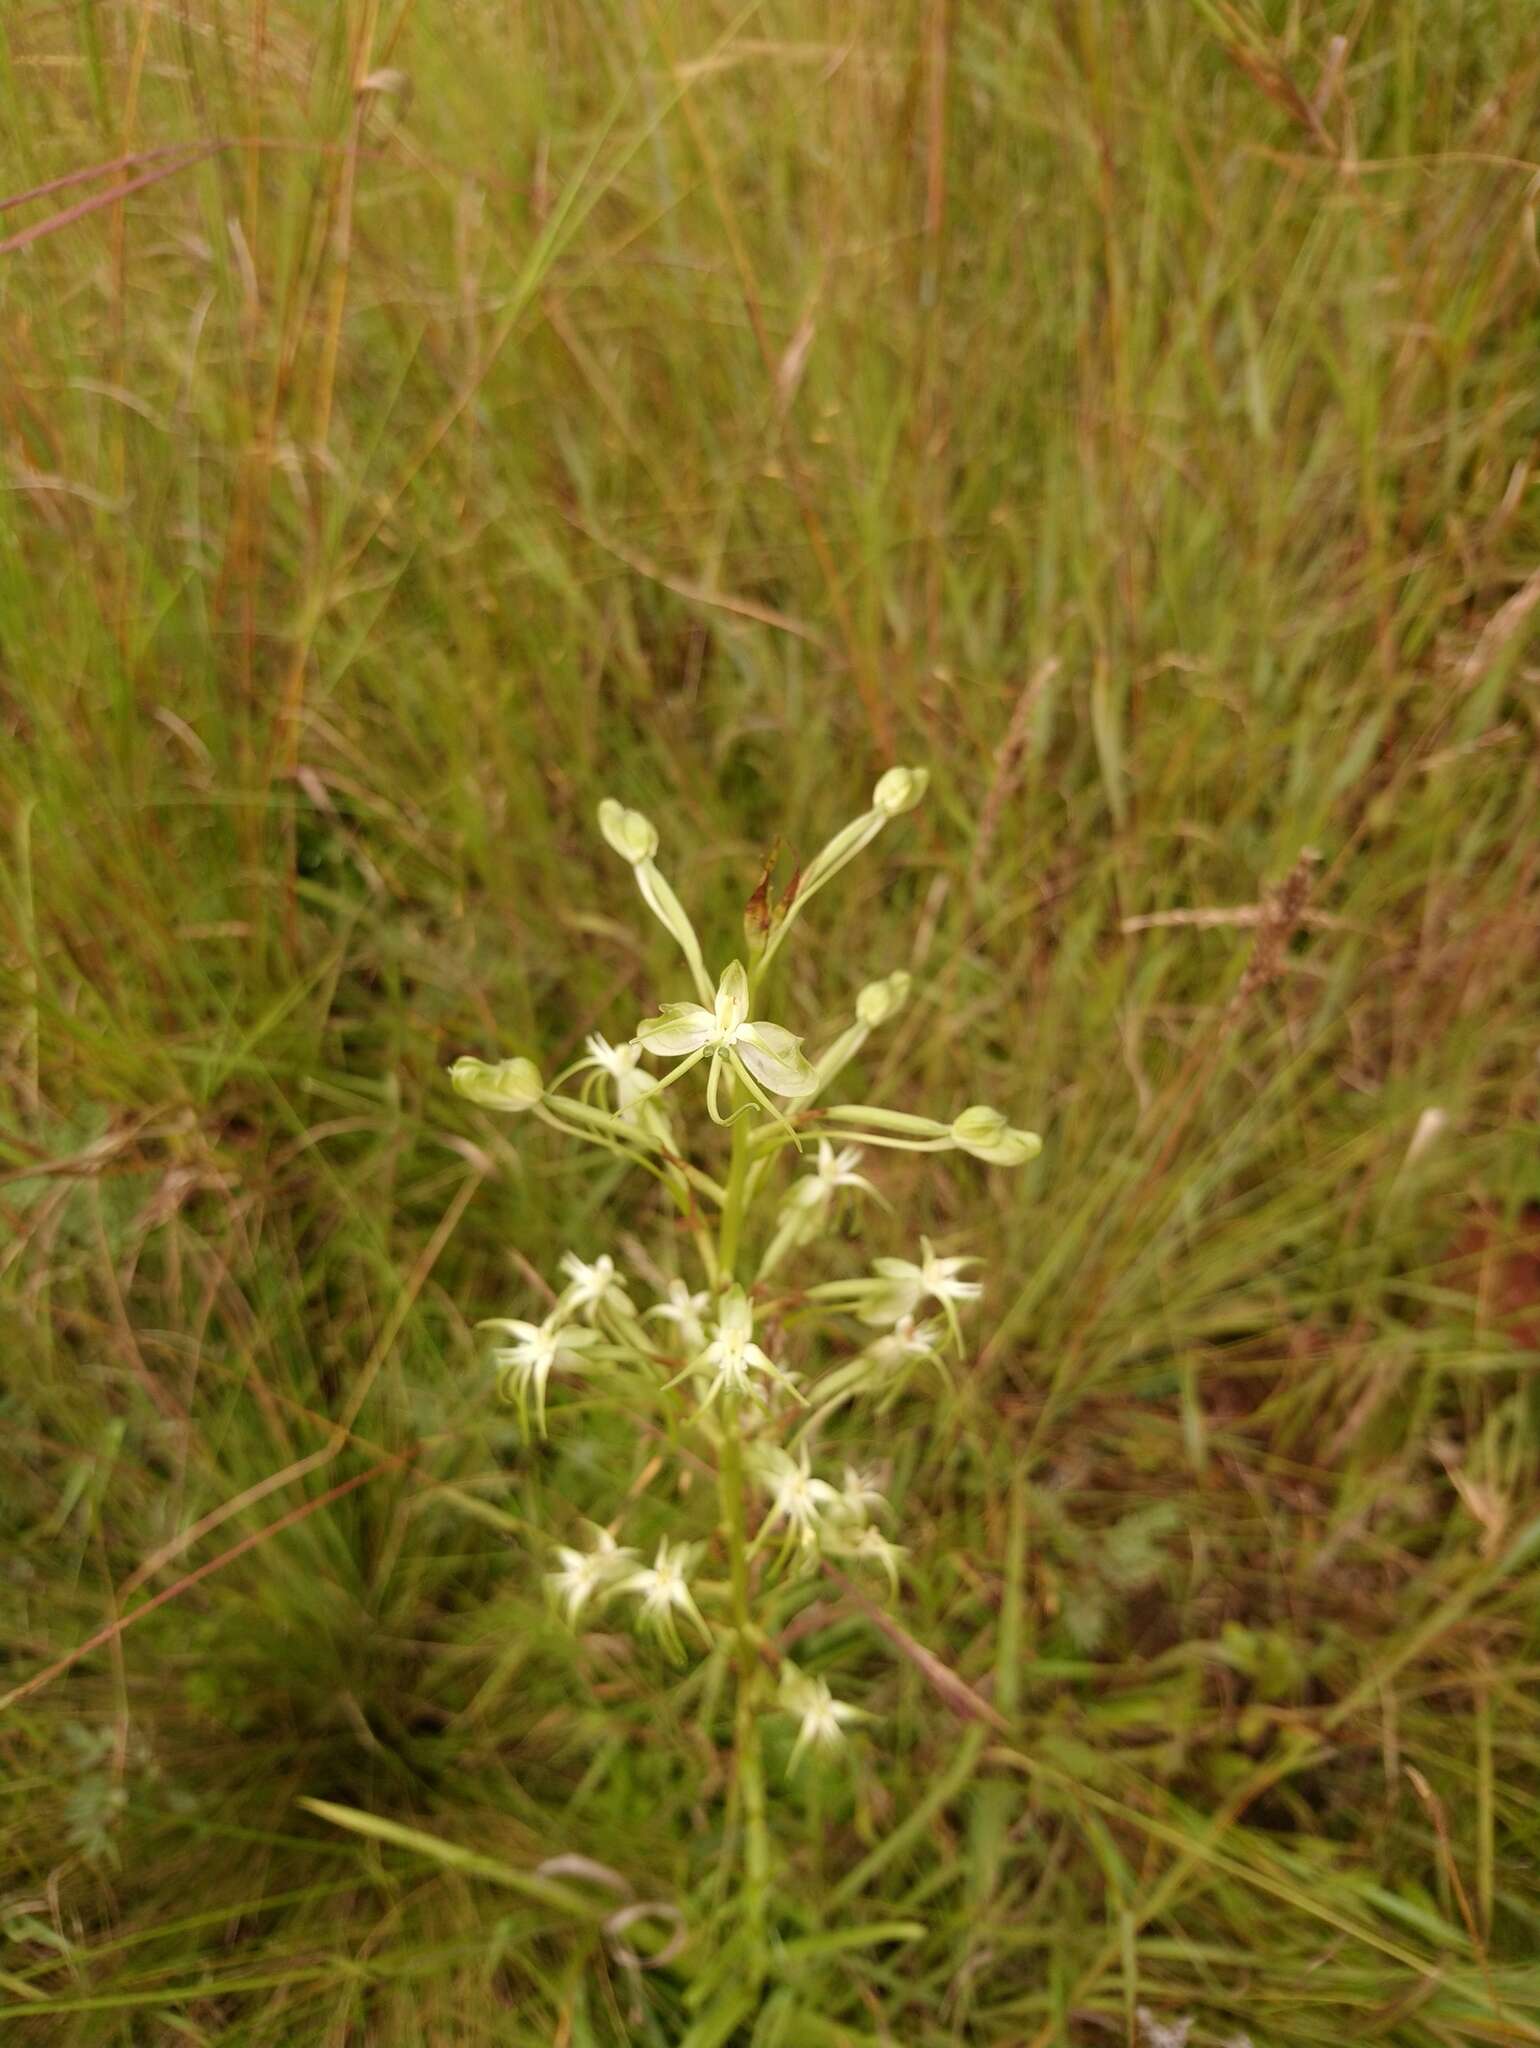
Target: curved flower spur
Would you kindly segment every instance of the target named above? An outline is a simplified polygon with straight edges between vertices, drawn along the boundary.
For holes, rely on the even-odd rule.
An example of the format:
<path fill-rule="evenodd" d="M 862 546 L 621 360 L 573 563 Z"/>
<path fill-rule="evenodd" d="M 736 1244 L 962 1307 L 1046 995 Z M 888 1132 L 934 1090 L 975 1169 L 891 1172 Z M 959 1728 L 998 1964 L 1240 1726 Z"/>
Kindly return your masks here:
<path fill-rule="evenodd" d="M 659 833 L 646 816 L 609 799 L 598 808 L 601 834 L 633 871 L 639 895 L 677 945 L 695 997 L 664 1001 L 620 1044 L 591 1034 L 582 1057 L 548 1083 L 528 1057 L 454 1061 L 454 1088 L 481 1109 L 531 1116 L 647 1172 L 679 1212 L 672 1245 L 693 1250 L 697 1271 L 680 1273 L 674 1255 L 632 1279 L 608 1252 L 563 1255 L 552 1306 L 541 1320 L 490 1318 L 496 1385 L 527 1431 L 546 1434 L 549 1394 L 569 1378 L 596 1379 L 601 1397 L 656 1413 L 663 1437 L 716 1471 L 714 1516 L 701 1514 L 701 1489 L 679 1486 L 672 1510 L 660 1515 L 656 1485 L 620 1527 L 591 1524 L 586 1544 L 558 1543 L 547 1579 L 553 1605 L 570 1627 L 620 1611 L 676 1665 L 698 1648 L 734 1675 L 734 1799 L 743 1863 L 736 1905 L 745 1966 L 757 1982 L 768 1965 L 772 1851 L 762 1752 L 768 1730 L 787 1773 L 825 1767 L 866 1712 L 836 1697 L 823 1671 L 797 1668 L 775 1646 L 825 1560 L 870 1575 L 896 1599 L 905 1551 L 891 1536 L 879 1472 L 818 1466 L 822 1435 L 837 1415 L 865 1401 L 883 1413 L 916 1374 L 962 1348 L 961 1312 L 983 1293 L 975 1259 L 919 1244 L 917 1258 L 879 1255 L 867 1272 L 802 1288 L 794 1365 L 774 1312 L 781 1262 L 833 1237 L 843 1209 L 881 1194 L 862 1168 L 868 1148 L 958 1153 L 995 1167 L 1018 1167 L 1037 1155 L 1041 1141 L 987 1104 L 968 1105 L 943 1120 L 860 1102 L 813 1106 L 910 996 L 910 975 L 895 970 L 861 989 L 851 1016 L 812 1059 L 793 1030 L 760 1014 L 768 970 L 810 901 L 926 791 L 924 769 L 892 768 L 877 781 L 869 807 L 834 836 L 775 905 L 762 885 L 745 920 L 748 958 L 731 958 L 713 981 L 691 919 L 658 865 Z M 717 1156 L 695 1157 L 681 1135 L 688 1075 L 704 1066 L 704 1105 Z M 819 1318 L 841 1322 L 845 1345 L 837 1363 L 809 1331 Z M 783 1184 L 779 1172 L 789 1153 L 801 1169 Z M 701 1573 L 710 1555 L 726 1577 Z M 715 1680 L 693 1696 L 716 1699 Z"/>

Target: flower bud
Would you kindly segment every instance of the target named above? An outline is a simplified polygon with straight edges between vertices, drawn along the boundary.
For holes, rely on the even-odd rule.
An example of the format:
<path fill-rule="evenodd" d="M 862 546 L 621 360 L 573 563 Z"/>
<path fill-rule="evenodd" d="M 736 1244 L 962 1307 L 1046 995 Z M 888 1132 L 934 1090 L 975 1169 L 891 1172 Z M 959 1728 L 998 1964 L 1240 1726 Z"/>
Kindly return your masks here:
<path fill-rule="evenodd" d="M 856 1014 L 860 1023 L 869 1028 L 876 1028 L 898 1013 L 907 1000 L 912 986 L 912 977 L 905 970 L 898 970 L 888 976 L 865 985 L 856 997 Z"/>
<path fill-rule="evenodd" d="M 979 1104 L 965 1109 L 953 1122 L 950 1128 L 953 1143 L 970 1155 L 990 1163 L 1005 1166 L 1021 1165 L 1036 1157 L 1041 1150 L 1042 1140 L 1037 1133 L 1011 1128 L 1002 1114 L 990 1106 Z"/>
<path fill-rule="evenodd" d="M 543 1098 L 544 1089 L 541 1076 L 533 1061 L 517 1056 L 491 1065 L 468 1055 L 456 1060 L 449 1069 L 451 1081 L 456 1091 L 483 1108 L 512 1112 L 526 1112 Z"/>
<path fill-rule="evenodd" d="M 628 809 L 612 798 L 605 798 L 598 807 L 598 822 L 602 835 L 613 850 L 634 866 L 651 859 L 657 852 L 659 841 L 657 830 L 648 818 L 639 811 Z"/>
<path fill-rule="evenodd" d="M 924 796 L 928 783 L 928 769 L 897 766 L 885 772 L 875 785 L 872 797 L 873 808 L 889 819 L 896 818 L 916 806 Z"/>

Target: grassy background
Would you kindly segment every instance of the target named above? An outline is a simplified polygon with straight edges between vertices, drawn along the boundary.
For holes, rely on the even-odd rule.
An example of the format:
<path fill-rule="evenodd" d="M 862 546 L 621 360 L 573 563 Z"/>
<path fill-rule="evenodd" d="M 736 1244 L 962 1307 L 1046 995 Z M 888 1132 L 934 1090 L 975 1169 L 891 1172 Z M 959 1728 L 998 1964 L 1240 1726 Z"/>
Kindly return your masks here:
<path fill-rule="evenodd" d="M 1540 34 L 1500 0 L 845 0 L 845 5 L 483 0 L 85 0 L 0 14 L 0 414 L 1 939 L 0 2018 L 17 2044 L 1131 2043 L 1192 2018 L 1192 2048 L 1540 2042 L 1536 1033 L 1537 171 Z M 535 1456 L 491 1404 L 470 1323 L 526 1299 L 521 1267 L 660 1227 L 645 1189 L 467 1110 L 442 1078 L 456 1052 L 562 1054 L 585 1028 L 624 1029 L 667 956 L 590 825 L 606 791 L 656 814 L 679 887 L 722 952 L 769 843 L 815 847 L 894 757 L 932 764 L 933 800 L 810 917 L 787 999 L 804 1026 L 894 964 L 917 968 L 922 993 L 864 1078 L 890 1102 L 997 1101 L 1049 1140 L 1025 1177 L 890 1165 L 898 1250 L 927 1225 L 989 1255 L 979 1347 L 954 1398 L 908 1402 L 882 1439 L 912 1556 L 903 1625 L 1004 1722 L 970 1722 L 925 1662 L 827 1594 L 818 1637 L 878 1722 L 842 1770 L 776 1797 L 783 1955 L 757 2015 L 712 1980 L 726 1864 L 722 1714 L 621 1636 L 569 1638 L 545 1612 L 537 1543 L 640 1482 L 659 1511 L 677 1486 L 632 1427 L 574 1407 Z M 505 1879 L 561 1853 L 593 1856 L 682 1911 L 693 1938 L 677 1964 L 635 1979 L 583 1923 Z M 309 1814 L 311 1796 L 429 1831 L 505 1873 L 357 1838 Z M 1311 881 L 1292 930 L 1125 920 L 1263 903 L 1292 871 Z"/>

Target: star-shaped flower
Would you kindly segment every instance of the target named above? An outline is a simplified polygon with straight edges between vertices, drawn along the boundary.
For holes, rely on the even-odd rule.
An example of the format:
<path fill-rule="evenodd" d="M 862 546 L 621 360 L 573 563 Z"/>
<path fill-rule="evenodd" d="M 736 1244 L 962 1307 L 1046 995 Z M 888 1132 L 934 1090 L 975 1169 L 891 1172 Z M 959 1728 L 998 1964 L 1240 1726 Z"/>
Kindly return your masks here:
<path fill-rule="evenodd" d="M 639 1064 L 643 1049 L 638 1041 L 633 1040 L 614 1046 L 599 1033 L 586 1037 L 585 1043 L 591 1064 L 606 1073 L 614 1084 L 617 1109 L 623 1113 L 656 1090 L 657 1082 Z"/>
<path fill-rule="evenodd" d="M 868 1718 L 862 1710 L 834 1698 L 826 1681 L 802 1672 L 787 1660 L 781 1667 L 780 1690 L 783 1709 L 799 1718 L 800 1726 L 787 1763 L 788 1776 L 793 1774 L 809 1749 L 827 1754 L 836 1750 L 843 1744 L 845 1724 Z"/>
<path fill-rule="evenodd" d="M 499 1318 L 481 1324 L 514 1340 L 493 1350 L 492 1359 L 498 1370 L 499 1393 L 502 1399 L 517 1402 L 522 1427 L 527 1430 L 529 1394 L 534 1391 L 537 1429 L 542 1436 L 546 1431 L 546 1388 L 552 1370 L 583 1363 L 583 1354 L 600 1340 L 596 1330 L 571 1326 L 549 1319 L 537 1325 L 523 1320 Z"/>
<path fill-rule="evenodd" d="M 696 1604 L 687 1579 L 697 1557 L 698 1546 L 683 1542 L 671 1546 L 666 1539 L 660 1541 L 653 1566 L 636 1569 L 618 1582 L 617 1591 L 638 1596 L 640 1603 L 640 1623 L 656 1635 L 674 1661 L 683 1661 L 684 1651 L 676 1617 L 682 1614 L 698 1629 L 708 1647 L 712 1641 L 710 1630 Z"/>
<path fill-rule="evenodd" d="M 724 1061 L 761 1105 L 775 1113 L 764 1097 L 764 1089 L 789 1098 L 809 1094 L 818 1081 L 802 1050 L 802 1040 L 781 1026 L 748 1018 L 748 979 L 742 963 L 734 960 L 722 973 L 711 1008 L 691 1002 L 665 1004 L 658 1015 L 639 1021 L 635 1035 L 645 1051 L 680 1062 L 657 1085 L 666 1087 L 709 1053 L 708 1110 L 717 1121 L 716 1101 L 720 1067 Z"/>
<path fill-rule="evenodd" d="M 734 1286 L 724 1296 L 718 1311 L 715 1334 L 692 1363 L 692 1369 L 709 1371 L 713 1377 L 700 1407 L 703 1414 L 722 1393 L 746 1397 L 762 1404 L 766 1394 L 753 1375 L 760 1374 L 794 1392 L 790 1379 L 753 1339 L 753 1309 L 741 1287 Z"/>
<path fill-rule="evenodd" d="M 618 1275 L 613 1258 L 608 1254 L 602 1254 L 590 1265 L 568 1251 L 560 1261 L 559 1270 L 567 1276 L 568 1283 L 561 1296 L 557 1312 L 562 1321 L 579 1314 L 590 1324 L 595 1322 L 600 1311 L 606 1307 L 630 1314 L 632 1306 L 623 1281 Z"/>
<path fill-rule="evenodd" d="M 616 1581 L 634 1562 L 636 1554 L 632 1549 L 618 1545 L 608 1530 L 594 1526 L 594 1548 L 584 1551 L 560 1545 L 554 1546 L 559 1568 L 546 1575 L 548 1585 L 562 1606 L 569 1626 L 575 1626 L 582 1610 L 597 1596 L 614 1589 Z"/>
<path fill-rule="evenodd" d="M 764 1523 L 766 1532 L 782 1521 L 803 1547 L 811 1548 L 817 1544 L 827 1516 L 840 1506 L 841 1494 L 831 1483 L 812 1474 L 809 1454 L 805 1446 L 795 1458 L 778 1447 L 767 1447 L 756 1460 L 758 1476 L 771 1496 Z"/>
<path fill-rule="evenodd" d="M 816 1165 L 793 1184 L 787 1196 L 788 1203 L 805 1210 L 823 1211 L 840 1188 L 855 1188 L 876 1196 L 877 1191 L 870 1181 L 855 1170 L 863 1156 L 859 1147 L 850 1146 L 837 1149 L 828 1138 L 819 1138 Z"/>
<path fill-rule="evenodd" d="M 646 1315 L 671 1324 L 678 1330 L 680 1346 L 687 1354 L 699 1353 L 707 1344 L 704 1318 L 710 1306 L 711 1297 L 704 1291 L 692 1292 L 683 1279 L 676 1277 L 669 1280 L 666 1300 L 659 1302 L 646 1311 Z"/>
<path fill-rule="evenodd" d="M 894 1325 L 913 1313 L 925 1299 L 935 1299 L 943 1308 L 955 1342 L 961 1347 L 961 1335 L 955 1304 L 980 1297 L 983 1284 L 960 1277 L 968 1265 L 981 1263 L 976 1257 L 939 1257 L 927 1238 L 922 1237 L 920 1262 L 881 1256 L 872 1263 L 879 1280 L 874 1282 L 858 1310 L 861 1320 L 872 1326 Z"/>

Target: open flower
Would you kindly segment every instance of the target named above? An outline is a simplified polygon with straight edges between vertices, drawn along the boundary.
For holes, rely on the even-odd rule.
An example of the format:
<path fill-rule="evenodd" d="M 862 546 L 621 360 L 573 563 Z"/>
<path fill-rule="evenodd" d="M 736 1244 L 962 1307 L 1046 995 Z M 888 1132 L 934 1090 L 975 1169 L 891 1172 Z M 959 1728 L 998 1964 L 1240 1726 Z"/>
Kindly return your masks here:
<path fill-rule="evenodd" d="M 764 1391 L 753 1375 L 758 1374 L 795 1392 L 788 1377 L 753 1339 L 753 1310 L 741 1287 L 734 1287 L 724 1296 L 718 1312 L 715 1334 L 692 1363 L 692 1369 L 709 1371 L 713 1377 L 701 1405 L 702 1413 L 723 1393 L 746 1397 L 763 1404 Z"/>
<path fill-rule="evenodd" d="M 673 1325 L 678 1330 L 681 1349 L 691 1355 L 699 1352 L 707 1345 L 704 1317 L 710 1306 L 711 1296 L 704 1291 L 692 1292 L 684 1280 L 676 1277 L 669 1280 L 666 1298 L 647 1310 L 645 1315 Z"/>
<path fill-rule="evenodd" d="M 938 1257 L 928 1238 L 921 1237 L 921 1261 L 914 1262 L 894 1257 L 882 1257 L 873 1261 L 874 1273 L 881 1277 L 870 1285 L 858 1309 L 861 1320 L 873 1326 L 896 1324 L 913 1313 L 926 1298 L 939 1302 L 958 1340 L 955 1303 L 978 1298 L 982 1293 L 981 1283 L 960 1277 L 967 1266 L 980 1263 L 976 1257 Z"/>
<path fill-rule="evenodd" d="M 794 1182 L 786 1197 L 787 1205 L 822 1215 L 839 1188 L 855 1188 L 876 1196 L 877 1191 L 870 1181 L 855 1170 L 863 1156 L 859 1147 L 849 1146 L 836 1149 L 829 1139 L 820 1137 L 816 1164 L 811 1171 Z"/>
<path fill-rule="evenodd" d="M 804 1447 L 795 1458 L 777 1446 L 767 1446 L 755 1459 L 756 1475 L 771 1497 L 763 1525 L 765 1533 L 783 1521 L 789 1535 L 794 1536 L 805 1549 L 817 1545 L 827 1516 L 840 1507 L 841 1495 L 832 1484 L 812 1474 L 808 1450 Z"/>
<path fill-rule="evenodd" d="M 551 1319 L 539 1324 L 502 1318 L 485 1321 L 481 1326 L 503 1333 L 514 1341 L 494 1349 L 492 1360 L 497 1369 L 500 1398 L 517 1403 L 521 1424 L 527 1431 L 529 1395 L 534 1392 L 537 1429 L 545 1435 L 546 1389 L 552 1370 L 583 1363 L 583 1356 L 600 1338 L 595 1330 L 562 1324 Z"/>
<path fill-rule="evenodd" d="M 717 1122 L 716 1097 L 720 1066 L 724 1060 L 764 1108 L 764 1089 L 790 1098 L 810 1093 L 817 1079 L 802 1050 L 802 1040 L 781 1026 L 748 1018 L 748 979 L 742 963 L 735 960 L 722 972 L 710 1010 L 698 1003 L 666 1003 L 658 1015 L 639 1021 L 635 1036 L 647 1052 L 680 1062 L 658 1085 L 666 1086 L 709 1054 L 711 1063 L 708 1087 L 708 1109 Z"/>
<path fill-rule="evenodd" d="M 941 1323 L 933 1318 L 920 1322 L 913 1313 L 900 1316 L 891 1329 L 871 1341 L 862 1355 L 886 1376 L 915 1361 L 934 1356 L 944 1340 L 945 1332 Z"/>
<path fill-rule="evenodd" d="M 862 1710 L 834 1698 L 825 1680 L 806 1674 L 787 1660 L 781 1665 L 780 1688 L 782 1710 L 797 1716 L 800 1724 L 787 1765 L 788 1775 L 793 1774 L 809 1749 L 828 1754 L 843 1745 L 845 1724 L 868 1718 Z"/>
<path fill-rule="evenodd" d="M 554 1546 L 559 1568 L 546 1575 L 547 1584 L 563 1609 L 569 1626 L 575 1626 L 582 1611 L 593 1599 L 615 1589 L 617 1581 L 634 1563 L 636 1553 L 632 1549 L 620 1546 L 606 1529 L 593 1525 L 594 1546 L 587 1552 L 560 1545 Z"/>
<path fill-rule="evenodd" d="M 875 1564 L 886 1575 L 893 1598 L 898 1596 L 898 1564 L 907 1554 L 906 1549 L 890 1540 L 874 1524 L 841 1528 L 837 1527 L 826 1536 L 824 1546 L 828 1552 L 846 1561 Z"/>
<path fill-rule="evenodd" d="M 676 1617 L 682 1614 L 691 1621 L 709 1647 L 712 1641 L 710 1630 L 696 1604 L 687 1577 L 696 1560 L 699 1546 L 683 1542 L 671 1546 L 665 1539 L 660 1542 L 653 1566 L 638 1568 L 617 1582 L 617 1592 L 636 1595 L 640 1601 L 639 1622 L 654 1634 L 674 1661 L 682 1662 L 685 1654 Z"/>
<path fill-rule="evenodd" d="M 602 1254 L 590 1265 L 568 1251 L 560 1261 L 559 1270 L 569 1277 L 556 1312 L 562 1320 L 579 1315 L 592 1325 L 601 1310 L 607 1308 L 630 1314 L 632 1306 L 623 1281 L 618 1275 L 613 1258 L 608 1254 Z"/>
<path fill-rule="evenodd" d="M 585 1045 L 593 1065 L 608 1075 L 614 1084 L 617 1108 L 623 1113 L 654 1091 L 657 1082 L 639 1066 L 643 1047 L 634 1039 L 614 1047 L 599 1033 L 586 1037 Z"/>
<path fill-rule="evenodd" d="M 876 1473 L 846 1465 L 839 1494 L 842 1514 L 856 1523 L 865 1523 L 872 1513 L 887 1513 L 887 1502 L 877 1482 Z"/>

